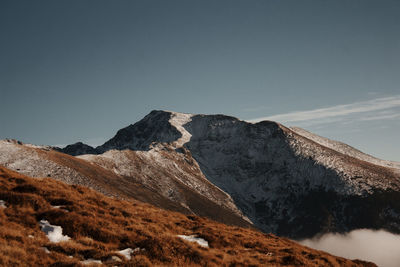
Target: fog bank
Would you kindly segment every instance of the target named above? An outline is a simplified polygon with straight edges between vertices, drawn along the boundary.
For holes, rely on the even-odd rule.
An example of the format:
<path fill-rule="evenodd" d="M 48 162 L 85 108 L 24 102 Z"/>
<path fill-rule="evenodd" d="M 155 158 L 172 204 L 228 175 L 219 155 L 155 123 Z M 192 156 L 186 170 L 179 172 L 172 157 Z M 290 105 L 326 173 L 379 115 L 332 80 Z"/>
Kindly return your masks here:
<path fill-rule="evenodd" d="M 358 230 L 355 230 L 346 234 L 326 234 L 319 238 L 307 239 L 298 242 L 312 248 L 325 251 L 331 254 L 351 259 L 359 259 L 373 262 L 382 267 L 396 267 L 400 266 L 400 235 L 396 235 L 382 230 L 377 231 L 365 229 Z"/>

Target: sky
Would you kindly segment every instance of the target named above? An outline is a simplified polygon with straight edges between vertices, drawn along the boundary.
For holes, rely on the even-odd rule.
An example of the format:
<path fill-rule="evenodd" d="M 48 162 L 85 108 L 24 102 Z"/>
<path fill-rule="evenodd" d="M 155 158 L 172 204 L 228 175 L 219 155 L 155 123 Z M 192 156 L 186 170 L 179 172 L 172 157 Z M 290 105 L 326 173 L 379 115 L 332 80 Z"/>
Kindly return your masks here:
<path fill-rule="evenodd" d="M 400 161 L 400 15 L 400 2 L 384 0 L 301 0 L 242 0 L 122 1 L 82 0 L 34 1 L 2 0 L 0 7 L 0 139 L 11 138 L 34 144 L 64 145 L 81 141 L 97 146 L 113 136 L 117 130 L 141 119 L 153 109 L 161 109 L 187 113 L 226 114 L 250 121 L 275 120 L 287 126 L 298 126 L 320 135 L 347 143 L 369 154 L 388 160 Z"/>

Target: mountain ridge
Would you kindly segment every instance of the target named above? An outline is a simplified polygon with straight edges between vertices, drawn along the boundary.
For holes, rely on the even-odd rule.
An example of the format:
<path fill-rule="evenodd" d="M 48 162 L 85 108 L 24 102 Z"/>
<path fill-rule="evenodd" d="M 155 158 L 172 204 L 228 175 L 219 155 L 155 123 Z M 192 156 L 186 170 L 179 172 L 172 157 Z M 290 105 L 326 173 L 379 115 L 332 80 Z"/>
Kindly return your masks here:
<path fill-rule="evenodd" d="M 304 130 L 288 128 L 276 122 L 266 121 L 251 123 L 226 115 L 187 114 L 167 111 L 156 110 L 151 112 L 141 120 L 118 131 L 114 137 L 100 146 L 94 148 L 96 153 L 76 156 L 77 158 L 140 184 L 159 193 L 164 197 L 190 210 L 189 203 L 182 192 L 189 190 L 194 192 L 247 221 L 266 232 L 271 232 L 295 238 L 309 237 L 326 232 L 344 232 L 362 227 L 376 229 L 381 228 L 400 233 L 400 193 L 400 177 L 396 164 L 374 158 L 339 142 L 316 136 Z M 79 144 L 74 154 L 78 154 L 84 146 Z M 364 203 L 374 204 L 370 210 Z M 219 220 L 218 215 L 214 214 L 211 218 Z M 180 185 L 186 187 L 183 191 Z"/>

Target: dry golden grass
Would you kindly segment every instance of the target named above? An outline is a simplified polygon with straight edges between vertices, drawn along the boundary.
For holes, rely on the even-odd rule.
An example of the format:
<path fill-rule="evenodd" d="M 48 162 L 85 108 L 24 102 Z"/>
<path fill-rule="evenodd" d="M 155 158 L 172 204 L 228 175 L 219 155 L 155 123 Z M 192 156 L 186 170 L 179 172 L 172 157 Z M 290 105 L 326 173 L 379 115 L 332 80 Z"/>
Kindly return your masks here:
<path fill-rule="evenodd" d="M 138 201 L 126 201 L 110 198 L 84 187 L 67 185 L 49 178 L 37 179 L 30 178 L 0 167 L 0 200 L 4 200 L 8 207 L 0 209 L 0 266 L 73 266 L 80 265 L 80 261 L 90 258 L 100 260 L 108 266 L 283 266 L 375 266 L 374 264 L 360 261 L 352 261 L 302 246 L 290 240 L 269 234 L 264 234 L 255 230 L 224 225 L 204 218 L 163 210 Z M 64 234 L 70 236 L 71 240 L 58 243 L 51 243 L 40 229 L 39 223 L 40 219 L 47 219 L 51 224 L 61 226 Z M 195 235 L 208 241 L 209 249 L 177 238 L 178 234 Z M 127 248 L 139 248 L 128 261 L 116 252 Z M 117 256 L 121 261 L 112 260 L 112 256 Z M 51 253 L 46 253 L 44 248 L 48 249 Z M 62 208 L 52 208 L 56 205 Z"/>

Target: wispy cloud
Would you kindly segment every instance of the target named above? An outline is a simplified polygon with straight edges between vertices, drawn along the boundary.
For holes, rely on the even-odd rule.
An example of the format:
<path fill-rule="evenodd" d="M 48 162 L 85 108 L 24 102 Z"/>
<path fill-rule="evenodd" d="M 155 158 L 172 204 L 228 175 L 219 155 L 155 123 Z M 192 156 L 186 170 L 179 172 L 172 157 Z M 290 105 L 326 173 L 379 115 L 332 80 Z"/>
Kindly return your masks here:
<path fill-rule="evenodd" d="M 361 118 L 362 121 L 379 120 L 383 120 L 392 119 L 400 118 L 400 114 L 399 112 L 395 112 L 397 113 L 387 114 L 380 115 L 374 116 Z"/>
<path fill-rule="evenodd" d="M 399 117 L 399 111 L 396 109 L 400 108 L 400 95 L 396 95 L 390 97 L 378 98 L 366 101 L 355 102 L 350 104 L 338 105 L 329 107 L 310 110 L 290 112 L 291 113 L 280 114 L 264 117 L 248 120 L 254 122 L 265 120 L 277 121 L 282 123 L 303 122 L 308 122 L 308 124 L 314 124 L 327 123 L 342 120 L 347 117 L 353 116 L 353 119 L 375 120 L 386 119 L 394 119 Z M 385 110 L 385 114 L 377 116 L 375 112 Z"/>

